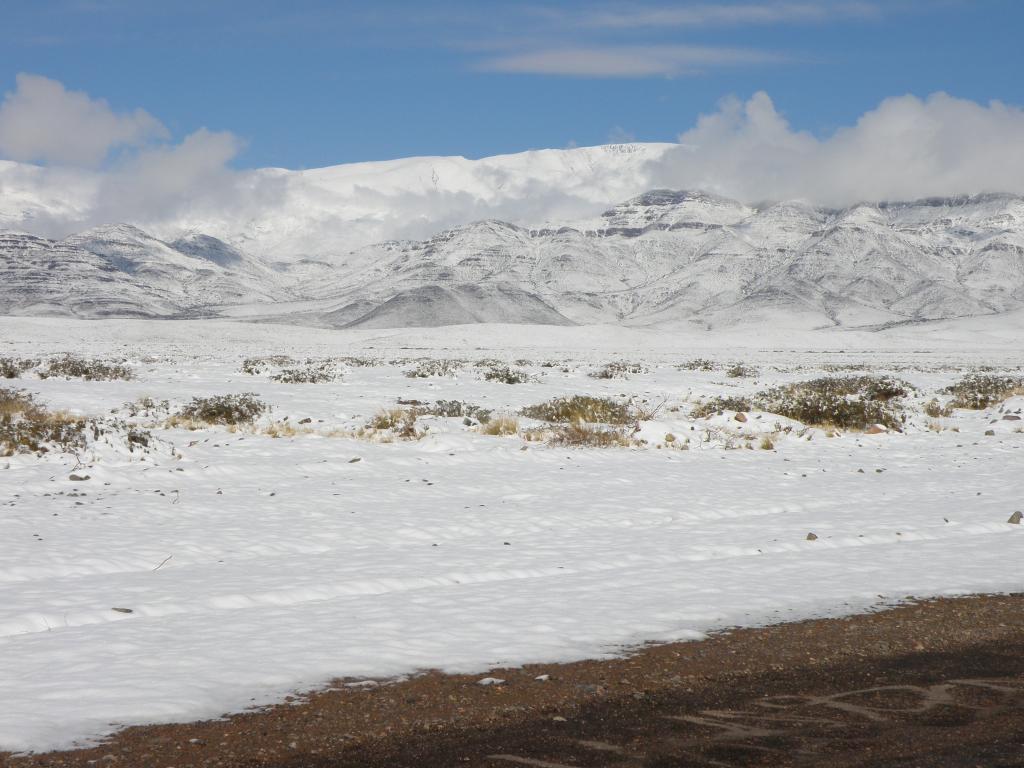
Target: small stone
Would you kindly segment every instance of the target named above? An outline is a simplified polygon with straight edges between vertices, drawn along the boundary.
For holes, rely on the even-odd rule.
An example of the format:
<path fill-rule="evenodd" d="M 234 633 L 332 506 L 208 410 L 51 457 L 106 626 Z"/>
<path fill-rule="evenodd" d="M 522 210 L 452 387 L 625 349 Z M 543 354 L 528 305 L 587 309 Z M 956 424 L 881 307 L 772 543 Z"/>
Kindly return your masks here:
<path fill-rule="evenodd" d="M 1020 525 L 1022 522 L 1022 512 L 1018 510 L 1013 513 L 1010 517 L 1007 522 L 1010 524 Z"/>
<path fill-rule="evenodd" d="M 307 417 L 302 419 L 297 422 L 301 425 L 302 424 L 308 424 L 312 422 L 312 419 L 309 417 Z"/>
<path fill-rule="evenodd" d="M 807 542 L 808 541 L 813 541 L 818 539 L 818 537 L 815 533 L 811 532 L 809 532 L 806 537 Z"/>
<path fill-rule="evenodd" d="M 1016 415 L 1012 414 L 1007 414 L 1002 417 L 1003 420 L 1008 421 L 1021 421 L 1021 416 Z"/>
<path fill-rule="evenodd" d="M 738 422 L 744 423 L 748 421 L 746 414 L 741 412 L 737 412 L 734 416 L 734 420 Z"/>
<path fill-rule="evenodd" d="M 353 464 L 353 463 L 357 463 L 361 461 L 361 457 L 356 457 L 349 460 L 348 463 Z"/>
<path fill-rule="evenodd" d="M 865 430 L 865 434 L 873 435 L 885 433 L 889 430 L 883 425 L 879 424 L 874 424 L 869 427 Z"/>
<path fill-rule="evenodd" d="M 560 716 L 554 716 L 552 719 L 553 722 L 567 722 L 567 718 Z"/>
<path fill-rule="evenodd" d="M 544 682 L 546 682 L 550 680 L 550 675 L 548 674 L 543 674 L 533 678 L 537 681 Z"/>
<path fill-rule="evenodd" d="M 113 607 L 112 610 L 116 612 L 127 614 L 133 613 L 133 609 L 121 607 Z"/>
<path fill-rule="evenodd" d="M 991 429 L 985 431 L 984 435 L 987 436 L 993 436 L 995 435 L 995 431 Z"/>
<path fill-rule="evenodd" d="M 90 479 L 90 475 L 80 475 L 72 473 L 69 477 L 69 481 L 86 481 Z"/>
<path fill-rule="evenodd" d="M 505 684 L 506 680 L 492 677 L 487 677 L 477 681 L 477 684 L 483 686 L 499 686 Z"/>

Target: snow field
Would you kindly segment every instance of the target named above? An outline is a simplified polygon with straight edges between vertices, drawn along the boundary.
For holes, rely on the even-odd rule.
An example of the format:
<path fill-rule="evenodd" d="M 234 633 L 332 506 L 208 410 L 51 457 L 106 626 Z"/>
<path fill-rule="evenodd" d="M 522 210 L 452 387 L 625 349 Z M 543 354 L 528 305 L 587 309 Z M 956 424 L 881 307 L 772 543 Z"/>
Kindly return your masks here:
<path fill-rule="evenodd" d="M 720 628 L 857 612 L 908 598 L 1020 589 L 1024 527 L 1005 522 L 1023 504 L 1024 433 L 1002 414 L 1024 408 L 1021 397 L 986 412 L 956 411 L 936 433 L 917 412 L 904 434 L 826 436 L 822 430 L 776 434 L 774 450 L 727 450 L 723 432 L 774 432 L 778 417 L 754 414 L 742 425 L 729 414 L 693 421 L 687 411 L 697 399 L 821 376 L 825 364 L 873 361 L 919 387 L 918 404 L 979 363 L 1012 370 L 1024 361 L 1002 346 L 907 346 L 829 354 L 722 346 L 712 352 L 719 361 L 741 360 L 761 368 L 757 379 L 730 380 L 721 372 L 677 370 L 674 365 L 709 353 L 654 337 L 649 349 L 617 343 L 612 351 L 582 336 L 559 353 L 535 329 L 495 330 L 490 349 L 407 349 L 392 335 L 361 336 L 207 323 L 71 324 L 61 338 L 50 321 L 3 320 L 0 355 L 75 352 L 127 357 L 138 377 L 133 381 L 13 380 L 50 406 L 102 417 L 141 396 L 170 400 L 172 409 L 200 396 L 252 390 L 273 406 L 272 420 L 311 418 L 313 433 L 275 439 L 257 431 L 154 429 L 154 436 L 174 446 L 141 458 L 109 449 L 92 456 L 13 456 L 0 463 L 0 750 L 64 748 L 95 740 L 125 725 L 215 717 L 341 680 L 400 676 L 431 668 L 467 672 L 526 663 L 608 656 L 643 642 L 694 639 Z M 354 429 L 398 399 L 461 399 L 505 414 L 561 394 L 646 398 L 666 405 L 641 431 L 649 447 L 577 450 L 480 434 L 457 419 L 424 418 L 425 438 L 387 443 L 325 435 Z M 337 383 L 286 385 L 238 372 L 242 358 L 253 354 L 340 355 L 342 342 L 384 360 L 425 356 L 556 359 L 570 369 L 527 367 L 537 381 L 516 386 L 484 381 L 470 365 L 454 378 L 406 379 L 411 363 L 346 369 Z M 586 374 L 612 359 L 639 360 L 651 370 L 625 379 L 597 380 Z M 451 329 L 426 339 L 455 348 L 479 330 Z M 693 438 L 689 450 L 653 447 L 667 431 Z"/>

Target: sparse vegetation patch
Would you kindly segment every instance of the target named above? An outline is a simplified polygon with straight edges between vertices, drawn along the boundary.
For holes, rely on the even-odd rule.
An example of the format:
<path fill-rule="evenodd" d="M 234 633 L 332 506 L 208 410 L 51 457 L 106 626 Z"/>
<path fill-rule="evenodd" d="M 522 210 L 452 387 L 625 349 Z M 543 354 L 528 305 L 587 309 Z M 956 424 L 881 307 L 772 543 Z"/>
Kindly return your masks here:
<path fill-rule="evenodd" d="M 476 405 L 456 400 L 438 400 L 421 411 L 426 415 L 454 418 L 458 417 L 475 419 L 482 424 L 486 424 L 490 420 L 492 411 Z"/>
<path fill-rule="evenodd" d="M 133 378 L 133 374 L 130 368 L 123 364 L 103 361 L 96 359 L 90 360 L 69 355 L 65 355 L 50 361 L 38 374 L 43 379 L 59 377 L 70 379 L 77 378 L 89 381 L 100 380 L 129 380 Z"/>
<path fill-rule="evenodd" d="M 272 369 L 296 364 L 295 360 L 289 356 L 285 355 L 271 355 L 271 356 L 244 358 L 241 368 L 241 372 L 250 375 L 261 375 Z"/>
<path fill-rule="evenodd" d="M 733 378 L 748 378 L 757 376 L 759 370 L 752 366 L 739 362 L 731 364 L 726 370 L 726 376 Z"/>
<path fill-rule="evenodd" d="M 626 378 L 630 375 L 643 374 L 648 372 L 647 368 L 641 364 L 622 361 L 615 361 L 605 365 L 600 369 L 587 374 L 591 377 L 598 379 L 607 379 Z"/>
<path fill-rule="evenodd" d="M 455 376 L 462 368 L 464 364 L 462 361 L 449 359 L 438 359 L 422 361 L 415 367 L 405 372 L 405 376 L 411 378 L 424 378 L 446 376 Z"/>
<path fill-rule="evenodd" d="M 289 384 L 305 384 L 333 382 L 340 377 L 331 361 L 324 361 L 316 362 L 308 361 L 304 366 L 285 368 L 270 376 L 272 381 Z"/>
<path fill-rule="evenodd" d="M 22 373 L 29 370 L 37 365 L 39 361 L 26 359 L 10 358 L 0 358 L 0 378 L 8 379 L 12 379 L 20 377 Z"/>

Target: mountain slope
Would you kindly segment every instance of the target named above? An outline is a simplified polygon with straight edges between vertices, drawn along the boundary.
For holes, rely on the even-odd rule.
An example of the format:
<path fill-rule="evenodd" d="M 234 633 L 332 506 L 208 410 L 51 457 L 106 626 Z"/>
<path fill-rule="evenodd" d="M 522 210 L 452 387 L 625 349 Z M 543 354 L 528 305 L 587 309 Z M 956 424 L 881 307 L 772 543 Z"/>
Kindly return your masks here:
<path fill-rule="evenodd" d="M 1007 194 L 856 205 L 844 210 L 821 209 L 797 201 L 753 206 L 702 192 L 653 190 L 613 206 L 598 216 L 533 229 L 493 219 L 453 227 L 424 240 L 391 240 L 322 258 L 272 263 L 197 230 L 165 241 L 127 224 L 97 228 L 56 241 L 18 233 L 0 234 L 0 313 L 170 316 L 223 314 L 335 327 L 394 327 L 486 322 L 563 324 L 688 325 L 711 327 L 784 320 L 806 326 L 869 326 L 1008 312 L 1024 307 L 1024 198 Z"/>
<path fill-rule="evenodd" d="M 288 297 L 281 278 L 268 267 L 231 249 L 225 244 L 208 237 L 179 241 L 179 249 L 127 224 L 97 228 L 57 241 L 22 233 L 0 233 L 0 314 L 65 314 L 83 317 L 125 316 L 158 317 L 197 313 L 215 313 L 218 305 L 273 301 Z M 217 262 L 229 258 L 224 254 L 232 254 L 228 268 Z"/>

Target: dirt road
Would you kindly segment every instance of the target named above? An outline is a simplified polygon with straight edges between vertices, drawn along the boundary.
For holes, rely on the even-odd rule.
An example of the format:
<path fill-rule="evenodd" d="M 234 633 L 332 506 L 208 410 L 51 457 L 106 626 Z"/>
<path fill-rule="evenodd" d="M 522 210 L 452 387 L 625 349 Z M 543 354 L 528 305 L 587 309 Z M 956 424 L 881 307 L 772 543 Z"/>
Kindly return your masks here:
<path fill-rule="evenodd" d="M 271 766 L 278 768 L 480 766 L 490 768 L 635 768 L 775 766 L 1024 768 L 1024 594 L 924 602 L 861 616 L 733 631 L 703 642 L 653 646 L 620 659 L 502 670 L 471 676 L 424 675 L 399 683 L 340 681 L 334 688 L 285 705 L 213 722 L 128 729 L 95 749 L 0 759 L 2 766 L 139 766 L 164 768 L 194 766 Z M 482 685 L 488 676 L 504 682 Z"/>

